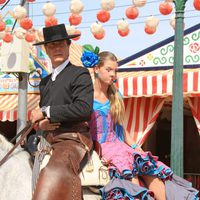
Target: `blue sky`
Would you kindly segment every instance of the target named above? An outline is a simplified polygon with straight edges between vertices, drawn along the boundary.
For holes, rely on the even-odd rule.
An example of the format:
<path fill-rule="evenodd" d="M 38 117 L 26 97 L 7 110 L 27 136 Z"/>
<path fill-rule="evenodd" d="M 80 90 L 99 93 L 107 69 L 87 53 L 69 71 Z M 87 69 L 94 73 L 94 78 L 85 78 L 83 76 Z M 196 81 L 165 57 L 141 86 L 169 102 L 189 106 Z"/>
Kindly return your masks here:
<path fill-rule="evenodd" d="M 139 8 L 140 13 L 138 18 L 134 20 L 128 20 L 130 29 L 130 34 L 126 37 L 122 37 L 118 35 L 117 30 L 117 21 L 123 18 L 126 18 L 125 14 L 125 10 L 128 6 L 132 5 L 132 0 L 115 0 L 115 8 L 111 12 L 111 19 L 106 23 L 102 24 L 105 30 L 106 34 L 105 38 L 101 40 L 95 40 L 90 31 L 90 24 L 96 21 L 96 14 L 101 7 L 100 4 L 100 0 L 81 0 L 84 4 L 84 10 L 81 14 L 83 18 L 81 24 L 76 27 L 82 32 L 81 38 L 76 42 L 82 45 L 89 43 L 95 46 L 99 46 L 101 51 L 106 50 L 111 51 L 116 54 L 116 56 L 122 59 L 125 58 L 142 50 L 171 36 L 174 34 L 174 30 L 172 28 L 169 23 L 170 18 L 174 15 L 175 8 L 172 14 L 164 16 L 159 13 L 158 5 L 163 1 L 157 0 L 149 0 L 144 7 Z M 44 26 L 44 17 L 41 10 L 46 0 L 36 0 L 36 3 L 30 3 L 29 10 L 29 14 L 30 18 L 32 18 L 34 26 L 37 28 Z M 185 15 L 185 29 L 190 27 L 199 23 L 200 15 L 200 11 L 195 11 L 193 4 L 193 0 L 188 0 L 186 4 Z M 69 6 L 70 0 L 54 0 L 50 1 L 57 6 L 57 11 L 56 16 L 59 22 L 59 23 L 63 23 L 68 24 L 69 10 Z M 144 32 L 144 28 L 146 17 L 151 15 L 157 16 L 160 21 L 156 33 L 152 35 L 148 35 Z M 11 4 L 18 4 L 21 0 L 11 0 L 7 7 L 2 11 L 2 14 L 6 12 L 6 10 L 13 10 L 15 5 Z"/>

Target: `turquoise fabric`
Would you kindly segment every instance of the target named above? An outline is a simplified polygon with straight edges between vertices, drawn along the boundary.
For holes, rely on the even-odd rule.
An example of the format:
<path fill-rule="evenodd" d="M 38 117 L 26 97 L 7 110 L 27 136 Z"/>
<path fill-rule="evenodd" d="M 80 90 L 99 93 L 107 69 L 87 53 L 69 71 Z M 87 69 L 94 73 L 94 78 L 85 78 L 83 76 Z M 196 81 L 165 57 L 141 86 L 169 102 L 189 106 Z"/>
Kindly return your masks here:
<path fill-rule="evenodd" d="M 94 100 L 93 105 L 93 109 L 94 111 L 98 111 L 99 113 L 103 118 L 103 125 L 102 130 L 103 128 L 103 133 L 104 133 L 101 140 L 101 143 L 106 141 L 106 133 L 108 133 L 106 117 L 109 113 L 110 115 L 110 101 L 108 100 L 104 103 L 102 103 L 96 100 Z M 124 131 L 122 126 L 118 124 L 116 124 L 115 127 L 113 127 L 117 137 L 120 141 L 124 141 Z"/>

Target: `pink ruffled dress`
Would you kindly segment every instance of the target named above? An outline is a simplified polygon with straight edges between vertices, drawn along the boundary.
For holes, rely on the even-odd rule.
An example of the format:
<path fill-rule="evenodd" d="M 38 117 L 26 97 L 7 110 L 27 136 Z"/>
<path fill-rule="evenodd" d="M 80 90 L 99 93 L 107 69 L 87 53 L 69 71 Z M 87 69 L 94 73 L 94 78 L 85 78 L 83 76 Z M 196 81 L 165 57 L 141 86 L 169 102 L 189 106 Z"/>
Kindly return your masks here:
<path fill-rule="evenodd" d="M 168 179 L 172 174 L 171 169 L 164 164 L 162 162 L 158 161 L 158 157 L 154 156 L 149 152 L 141 153 L 133 149 L 124 142 L 123 128 L 119 125 L 115 126 L 112 120 L 110 110 L 110 102 L 108 101 L 103 104 L 94 99 L 94 104 L 93 109 L 94 111 L 91 118 L 90 127 L 91 132 L 93 140 L 97 141 L 101 144 L 102 150 L 102 155 L 103 159 L 110 163 L 109 167 L 111 176 L 123 177 L 128 179 L 133 177 L 137 175 L 153 175 L 157 176 L 162 179 Z"/>
<path fill-rule="evenodd" d="M 142 176 L 144 175 L 155 176 L 163 180 L 166 184 L 166 194 L 171 197 L 169 199 L 186 199 L 181 196 L 186 195 L 187 199 L 197 199 L 197 191 L 193 188 L 192 188 L 190 183 L 179 177 L 173 175 L 172 170 L 162 162 L 158 161 L 158 157 L 152 155 L 151 152 L 145 152 L 141 153 L 127 145 L 124 141 L 124 137 L 123 128 L 119 125 L 114 125 L 113 121 L 111 117 L 110 108 L 110 102 L 108 101 L 103 104 L 96 100 L 94 100 L 93 107 L 93 112 L 91 117 L 90 126 L 90 130 L 93 140 L 99 142 L 101 146 L 102 150 L 102 155 L 103 159 L 109 163 L 109 173 L 112 180 L 103 188 L 100 191 L 102 195 L 102 199 L 124 199 L 128 200 L 139 199 L 153 199 L 151 195 L 151 191 L 146 188 L 142 187 L 132 184 L 129 180 L 135 176 Z M 176 193 L 178 189 L 180 193 Z M 172 194 L 177 196 L 172 197 Z"/>

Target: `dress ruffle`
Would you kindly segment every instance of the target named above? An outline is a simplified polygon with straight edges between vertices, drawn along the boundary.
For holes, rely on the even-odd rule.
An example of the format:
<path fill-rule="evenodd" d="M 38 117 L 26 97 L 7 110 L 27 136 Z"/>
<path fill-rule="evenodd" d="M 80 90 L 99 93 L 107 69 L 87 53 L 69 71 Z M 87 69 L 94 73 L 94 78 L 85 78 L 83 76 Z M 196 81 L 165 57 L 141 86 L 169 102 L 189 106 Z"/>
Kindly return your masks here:
<path fill-rule="evenodd" d="M 102 145 L 104 150 L 103 151 L 103 155 L 104 159 L 109 161 L 109 163 L 111 163 L 108 168 L 109 168 L 110 177 L 112 178 L 114 177 L 122 179 L 130 179 L 136 176 L 140 176 L 144 175 L 155 176 L 163 180 L 167 180 L 172 178 L 173 173 L 171 169 L 163 163 L 159 161 L 157 156 L 153 156 L 150 152 L 137 152 L 139 151 L 133 149 L 124 143 L 119 141 L 115 141 L 115 143 L 109 142 L 108 142 L 104 145 L 103 143 Z M 120 150 L 121 153 L 119 153 L 119 148 Z"/>
<path fill-rule="evenodd" d="M 153 192 L 144 187 L 136 185 L 129 181 L 124 179 L 121 179 L 113 177 L 107 185 L 100 189 L 100 192 L 103 200 L 150 200 L 154 199 L 154 195 Z M 175 175 L 173 175 L 171 180 L 166 180 L 165 183 L 166 199 L 169 200 L 177 199 L 184 200 L 199 200 L 199 199 L 198 195 L 199 191 L 192 187 L 191 183 L 182 178 Z"/>
<path fill-rule="evenodd" d="M 134 184 L 127 180 L 113 178 L 106 186 L 100 189 L 100 192 L 103 200 L 139 200 L 137 199 L 144 200 L 153 200 L 153 193 L 145 188 Z"/>
<path fill-rule="evenodd" d="M 173 174 L 172 170 L 161 162 L 159 160 L 158 162 L 158 157 L 152 155 L 151 152 L 145 152 L 146 155 L 144 157 L 142 154 L 136 153 L 134 151 L 133 156 L 133 171 L 132 169 L 133 176 L 143 175 L 156 176 L 159 178 L 163 180 L 171 179 L 171 178 Z"/>

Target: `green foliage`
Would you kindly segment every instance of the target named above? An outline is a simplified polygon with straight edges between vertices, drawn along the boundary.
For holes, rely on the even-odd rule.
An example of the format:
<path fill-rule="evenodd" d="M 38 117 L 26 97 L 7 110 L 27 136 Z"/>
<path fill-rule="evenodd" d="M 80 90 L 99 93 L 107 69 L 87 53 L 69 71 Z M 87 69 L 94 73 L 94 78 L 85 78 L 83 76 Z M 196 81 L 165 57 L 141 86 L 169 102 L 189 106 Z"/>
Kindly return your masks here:
<path fill-rule="evenodd" d="M 93 49 L 92 45 L 88 44 L 81 46 L 83 47 L 83 51 L 87 51 L 94 52 L 94 47 Z"/>
<path fill-rule="evenodd" d="M 88 44 L 86 44 L 82 46 L 83 50 L 83 53 L 85 51 L 89 51 L 94 53 L 98 55 L 99 51 L 100 51 L 99 47 L 97 47 L 96 45 L 95 50 L 92 45 Z"/>

